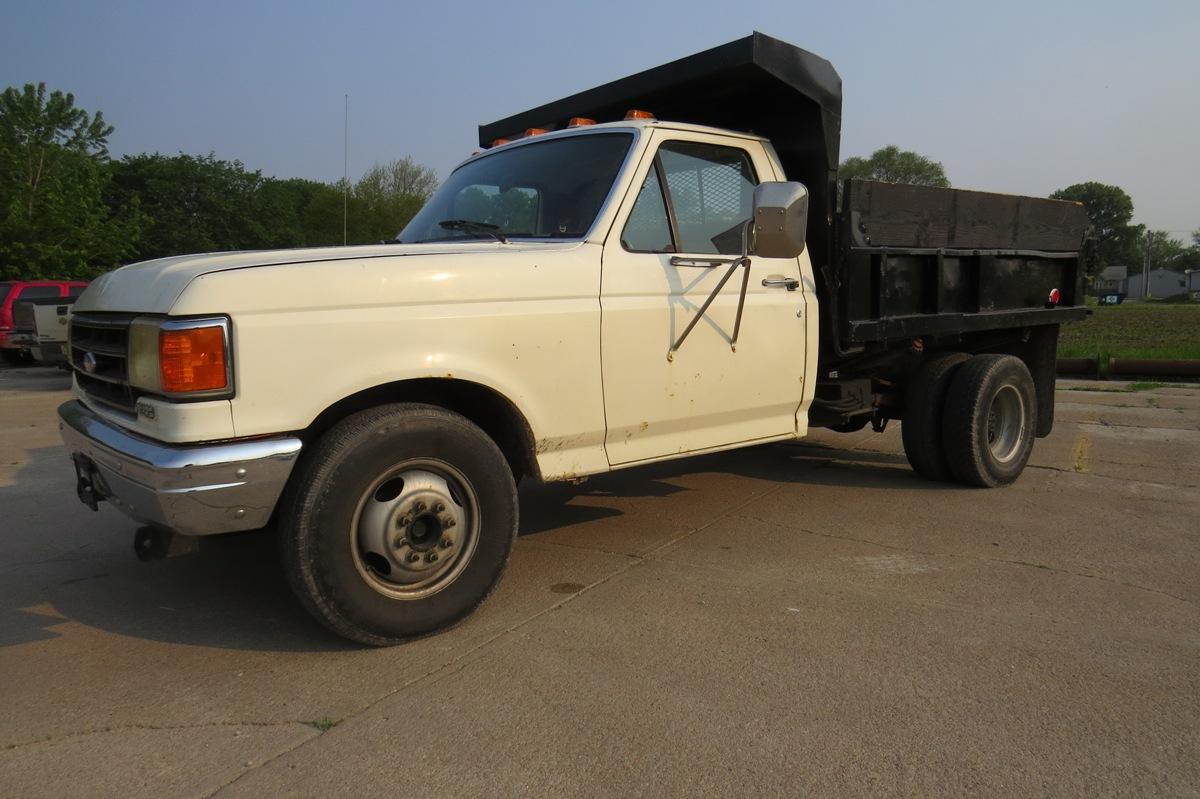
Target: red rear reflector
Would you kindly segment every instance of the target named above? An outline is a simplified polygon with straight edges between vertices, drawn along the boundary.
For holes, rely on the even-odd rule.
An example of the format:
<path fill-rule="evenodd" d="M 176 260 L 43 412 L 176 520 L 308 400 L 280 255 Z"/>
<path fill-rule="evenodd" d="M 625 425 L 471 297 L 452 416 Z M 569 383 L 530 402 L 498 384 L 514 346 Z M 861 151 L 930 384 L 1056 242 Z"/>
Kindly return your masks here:
<path fill-rule="evenodd" d="M 569 120 L 568 128 L 573 128 L 583 126 L 595 125 L 596 121 L 593 119 L 582 117 L 574 117 Z"/>
<path fill-rule="evenodd" d="M 1049 304 L 1054 305 L 1059 305 L 1061 298 L 1061 294 L 1059 288 L 1055 288 L 1050 291 L 1048 300 Z"/>
<path fill-rule="evenodd" d="M 625 120 L 648 119 L 655 119 L 654 115 L 650 112 L 642 110 L 633 109 L 626 111 Z"/>

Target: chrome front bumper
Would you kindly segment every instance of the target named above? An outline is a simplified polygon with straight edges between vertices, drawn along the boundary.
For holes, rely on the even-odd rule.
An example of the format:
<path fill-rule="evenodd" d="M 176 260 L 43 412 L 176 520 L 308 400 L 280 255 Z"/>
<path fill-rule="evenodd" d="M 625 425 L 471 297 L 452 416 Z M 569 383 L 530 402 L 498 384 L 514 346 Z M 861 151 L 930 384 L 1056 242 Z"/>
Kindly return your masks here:
<path fill-rule="evenodd" d="M 106 500 L 135 520 L 185 535 L 203 535 L 255 529 L 266 525 L 303 446 L 299 438 L 285 437 L 195 446 L 168 446 L 130 433 L 106 421 L 76 399 L 59 407 L 60 431 L 76 465 L 80 499 L 94 508 L 97 501 Z"/>

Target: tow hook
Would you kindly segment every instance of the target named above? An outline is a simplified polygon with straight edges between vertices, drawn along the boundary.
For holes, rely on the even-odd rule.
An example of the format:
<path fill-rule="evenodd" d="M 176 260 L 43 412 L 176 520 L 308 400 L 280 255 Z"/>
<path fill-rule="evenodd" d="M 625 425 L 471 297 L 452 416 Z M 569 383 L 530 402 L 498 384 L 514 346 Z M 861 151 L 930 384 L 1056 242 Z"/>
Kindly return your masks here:
<path fill-rule="evenodd" d="M 134 542 L 134 551 L 140 561 L 147 562 L 192 553 L 198 551 L 199 547 L 198 537 L 179 535 L 170 531 L 150 526 L 139 527 L 135 533 Z"/>

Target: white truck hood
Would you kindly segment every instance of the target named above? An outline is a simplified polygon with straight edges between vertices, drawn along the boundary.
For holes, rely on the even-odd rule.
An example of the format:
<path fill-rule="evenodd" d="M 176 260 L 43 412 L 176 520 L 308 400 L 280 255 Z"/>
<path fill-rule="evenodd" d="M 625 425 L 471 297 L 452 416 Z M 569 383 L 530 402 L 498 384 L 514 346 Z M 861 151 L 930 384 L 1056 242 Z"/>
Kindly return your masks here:
<path fill-rule="evenodd" d="M 74 306 L 73 311 L 114 311 L 140 313 L 168 313 L 188 285 L 199 276 L 224 271 L 287 264 L 419 255 L 475 254 L 549 246 L 545 244 L 505 244 L 484 240 L 470 243 L 461 242 L 401 245 L 397 244 L 228 252 L 177 256 L 131 264 L 105 274 L 93 281 Z"/>

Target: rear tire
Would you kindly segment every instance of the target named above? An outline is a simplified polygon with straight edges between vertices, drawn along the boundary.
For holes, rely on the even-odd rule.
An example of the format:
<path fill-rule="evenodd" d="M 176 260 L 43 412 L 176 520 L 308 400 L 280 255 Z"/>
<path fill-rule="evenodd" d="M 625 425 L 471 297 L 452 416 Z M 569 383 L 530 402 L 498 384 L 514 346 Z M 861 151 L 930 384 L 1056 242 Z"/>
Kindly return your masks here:
<path fill-rule="evenodd" d="M 1011 355 L 988 354 L 975 356 L 958 370 L 948 391 L 943 425 L 943 443 L 947 462 L 955 477 L 962 483 L 982 487 L 994 487 L 1012 483 L 1022 472 L 1031 454 L 1036 426 L 1037 403 L 1034 382 L 1024 362 Z"/>
<path fill-rule="evenodd" d="M 951 481 L 953 476 L 945 457 L 943 443 L 943 418 L 947 392 L 956 372 L 971 357 L 964 353 L 942 353 L 934 356 L 919 369 L 906 390 L 904 412 L 901 424 L 901 432 L 905 454 L 914 471 L 923 478 L 934 481 Z"/>
<path fill-rule="evenodd" d="M 385 646 L 448 627 L 465 618 L 493 591 L 507 563 L 517 531 L 518 510 L 515 484 L 507 462 L 494 441 L 468 419 L 438 407 L 414 404 L 392 404 L 363 411 L 338 423 L 315 443 L 288 487 L 280 518 L 281 557 L 289 582 L 300 601 L 315 618 L 338 635 L 363 644 Z"/>

